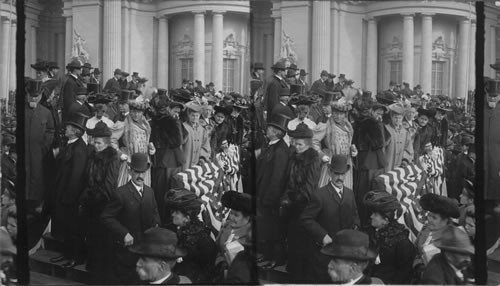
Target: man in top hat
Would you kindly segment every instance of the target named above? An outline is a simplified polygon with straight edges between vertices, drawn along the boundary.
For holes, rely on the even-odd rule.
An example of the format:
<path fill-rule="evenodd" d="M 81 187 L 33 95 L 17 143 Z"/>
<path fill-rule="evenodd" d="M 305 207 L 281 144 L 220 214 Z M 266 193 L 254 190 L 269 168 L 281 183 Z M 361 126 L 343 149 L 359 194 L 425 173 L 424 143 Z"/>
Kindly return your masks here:
<path fill-rule="evenodd" d="M 51 262 L 57 262 L 66 261 L 64 267 L 71 268 L 84 262 L 84 258 L 82 254 L 84 246 L 84 235 L 81 229 L 81 221 L 79 215 L 79 199 L 82 194 L 87 180 L 86 173 L 86 169 L 88 157 L 88 148 L 82 137 L 86 130 L 85 126 L 88 118 L 85 114 L 79 113 L 72 113 L 64 123 L 65 129 L 65 136 L 68 140 L 66 145 L 59 150 L 55 149 L 56 165 L 55 182 L 53 190 L 52 199 L 53 210 L 52 215 L 52 234 L 58 239 L 64 241 L 64 247 L 63 255 L 51 258 Z"/>
<path fill-rule="evenodd" d="M 114 72 L 114 76 L 106 82 L 105 86 L 104 86 L 103 90 L 108 92 L 119 93 L 122 88 L 121 89 L 120 81 L 119 81 L 122 77 L 123 72 L 122 71 L 121 69 L 117 68 Z"/>
<path fill-rule="evenodd" d="M 133 72 L 131 81 L 128 84 L 128 89 L 130 90 L 134 90 L 139 89 L 139 81 L 138 81 L 140 77 L 139 76 L 138 72 Z"/>
<path fill-rule="evenodd" d="M 347 80 L 345 74 L 340 74 L 338 80 L 338 81 L 335 85 L 334 84 L 333 91 L 342 91 L 345 87 L 346 82 Z"/>
<path fill-rule="evenodd" d="M 202 105 L 195 101 L 189 101 L 185 106 L 187 109 L 187 114 L 188 120 L 182 124 L 187 133 L 182 146 L 185 160 L 183 166 L 183 170 L 187 169 L 199 163 L 210 159 L 211 151 L 208 131 L 200 125 L 200 117 L 202 110 Z"/>
<path fill-rule="evenodd" d="M 299 78 L 296 83 L 304 87 L 304 89 L 302 90 L 308 91 L 310 90 L 309 85 L 306 81 L 306 75 L 308 75 L 308 73 L 303 69 L 301 69 L 299 74 Z"/>
<path fill-rule="evenodd" d="M 271 68 L 273 71 L 273 75 L 269 78 L 267 80 L 265 84 L 266 88 L 265 89 L 263 101 L 264 112 L 265 116 L 271 113 L 273 109 L 279 102 L 279 96 L 280 90 L 284 88 L 289 88 L 285 78 L 286 72 L 286 68 L 283 62 L 277 61 Z"/>
<path fill-rule="evenodd" d="M 113 263 L 112 268 L 113 284 L 139 284 L 140 280 L 135 270 L 137 259 L 133 254 L 129 252 L 128 247 L 136 244 L 144 239 L 144 231 L 150 228 L 158 226 L 160 222 L 156 200 L 153 190 L 148 186 L 144 184 L 144 176 L 146 171 L 150 168 L 150 164 L 147 155 L 142 153 L 136 153 L 131 156 L 130 168 L 129 172 L 131 179 L 128 183 L 118 188 L 112 195 L 101 215 L 101 219 L 104 226 L 110 233 L 114 242 L 113 251 Z"/>
<path fill-rule="evenodd" d="M 290 89 L 286 88 L 280 90 L 279 95 L 279 104 L 275 105 L 275 106 L 272 110 L 271 114 L 281 114 L 287 117 L 292 118 L 296 118 L 295 113 L 292 108 L 292 107 L 288 105 L 290 98 L 291 94 L 290 93 Z"/>
<path fill-rule="evenodd" d="M 150 228 L 144 232 L 143 239 L 141 242 L 129 248 L 130 252 L 138 256 L 135 270 L 140 280 L 152 285 L 174 285 L 192 283 L 186 276 L 179 276 L 173 271 L 179 258 L 184 257 L 187 253 L 178 247 L 178 241 L 176 233 L 170 230 L 162 228 Z"/>
<path fill-rule="evenodd" d="M 279 213 L 280 200 L 285 191 L 287 179 L 287 172 L 290 152 L 288 147 L 283 138 L 286 133 L 286 129 L 289 119 L 280 114 L 272 114 L 267 122 L 266 136 L 269 141 L 266 147 L 265 146 L 257 159 L 256 178 L 256 198 L 257 220 L 257 240 L 259 244 L 257 247 L 259 253 L 263 254 L 266 261 L 264 266 L 271 268 L 277 265 L 283 264 L 285 259 L 285 250 L 283 243 L 285 232 L 285 225 Z"/>
<path fill-rule="evenodd" d="M 441 252 L 433 256 L 426 268 L 422 276 L 421 284 L 440 285 L 464 285 L 469 283 L 468 279 L 472 277 L 473 273 L 469 273 L 468 270 L 472 262 L 472 257 L 475 253 L 474 248 L 470 241 L 469 237 L 466 232 L 462 229 L 452 225 L 449 225 L 443 230 L 441 239 L 435 242 L 435 246 L 441 250 Z"/>
<path fill-rule="evenodd" d="M 386 173 L 398 167 L 405 166 L 413 161 L 413 142 L 410 134 L 403 126 L 403 120 L 405 109 L 402 103 L 395 103 L 388 106 L 389 111 L 390 123 L 385 125 L 385 130 L 391 135 L 388 136 L 384 150 L 387 164 L 385 168 Z"/>
<path fill-rule="evenodd" d="M 382 281 L 377 278 L 371 278 L 364 273 L 370 261 L 374 261 L 378 254 L 369 247 L 369 239 L 368 235 L 360 231 L 354 230 L 341 230 L 335 234 L 333 242 L 326 245 L 321 249 L 321 253 L 326 256 L 329 261 L 327 268 L 323 270 L 327 272 L 331 280 L 334 284 L 351 285 L 369 284 L 376 285 L 383 285 Z"/>
<path fill-rule="evenodd" d="M 257 91 L 262 87 L 263 87 L 264 81 L 264 75 L 265 69 L 263 63 L 257 62 L 259 63 L 254 63 L 253 68 L 253 72 L 251 73 L 250 86 L 251 90 L 250 94 L 251 96 L 255 96 Z"/>
<path fill-rule="evenodd" d="M 329 167 L 331 182 L 313 192 L 311 197 L 300 217 L 300 222 L 310 239 L 308 246 L 310 249 L 310 265 L 306 275 L 308 283 L 328 283 L 329 279 L 326 271 L 328 263 L 328 259 L 320 252 L 321 248 L 332 242 L 335 234 L 341 230 L 358 228 L 360 224 L 356 203 L 353 191 L 344 186 L 345 175 L 351 167 L 348 163 L 347 156 L 341 155 L 333 155 Z"/>
<path fill-rule="evenodd" d="M 66 67 L 68 71 L 64 79 L 61 90 L 60 103 L 59 105 L 62 111 L 62 120 L 66 121 L 69 115 L 69 109 L 70 107 L 76 99 L 76 91 L 78 87 L 84 87 L 84 85 L 79 78 L 83 67 L 80 61 L 75 60 L 70 63 Z"/>
<path fill-rule="evenodd" d="M 326 70 L 322 70 L 320 75 L 320 79 L 319 79 L 314 82 L 313 83 L 310 89 L 311 92 L 317 94 L 323 94 L 327 89 L 326 82 L 329 76 L 329 74 Z"/>
<path fill-rule="evenodd" d="M 40 61 L 38 62 L 30 65 L 31 67 L 31 68 L 35 69 L 36 73 L 36 79 L 41 81 L 44 82 L 50 79 L 48 72 L 47 62 L 45 61 Z"/>
<path fill-rule="evenodd" d="M 76 96 L 75 100 L 70 107 L 68 111 L 69 113 L 70 114 L 79 112 L 84 114 L 88 117 L 92 117 L 92 111 L 89 107 L 87 101 L 87 96 L 88 92 L 86 87 L 78 87 L 75 92 L 75 96 Z"/>

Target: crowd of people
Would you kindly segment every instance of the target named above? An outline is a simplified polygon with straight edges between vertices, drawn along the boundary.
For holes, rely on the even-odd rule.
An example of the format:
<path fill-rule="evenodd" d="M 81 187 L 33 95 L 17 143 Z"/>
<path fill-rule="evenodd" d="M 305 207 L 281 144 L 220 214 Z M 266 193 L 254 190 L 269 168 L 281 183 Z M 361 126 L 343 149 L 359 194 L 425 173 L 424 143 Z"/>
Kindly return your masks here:
<path fill-rule="evenodd" d="M 475 121 L 460 99 L 424 94 L 418 84 L 414 89 L 391 82 L 388 89 L 374 94 L 355 87 L 354 82 L 341 73 L 335 83 L 336 75 L 323 70 L 318 80 L 308 85 L 305 70 L 278 60 L 271 68 L 272 74 L 266 77 L 264 64 L 254 63 L 249 95 L 218 91 L 212 82 L 205 86 L 199 81 L 183 80 L 181 87 L 168 89 L 146 87 L 147 79 L 134 72 L 129 82 L 127 73 L 118 68 L 104 84 L 99 69 L 73 59 L 66 67 L 68 73 L 59 77 L 57 63 L 41 62 L 33 64 L 37 79 L 25 78 L 26 191 L 29 245 L 33 252 L 39 247 L 42 236 L 48 232 L 64 244 L 64 253 L 50 259 L 68 269 L 84 263 L 94 284 L 258 283 L 258 269 L 265 270 L 284 265 L 293 283 L 410 284 L 460 284 L 472 282 L 475 228 L 474 203 Z M 217 165 L 224 174 L 224 185 L 216 202 L 228 209 L 220 229 L 214 229 L 207 214 L 207 202 L 192 189 L 176 184 L 176 175 L 208 163 Z M 417 219 L 424 225 L 414 236 L 404 214 L 409 212 L 409 206 L 376 178 L 394 171 L 403 172 L 411 167 L 420 173 L 415 190 L 408 195 L 423 211 Z M 15 231 L 9 222 L 15 217 L 15 138 L 2 136 L 2 206 L 2 224 L 15 241 Z M 238 153 L 236 167 L 228 163 L 231 151 Z"/>

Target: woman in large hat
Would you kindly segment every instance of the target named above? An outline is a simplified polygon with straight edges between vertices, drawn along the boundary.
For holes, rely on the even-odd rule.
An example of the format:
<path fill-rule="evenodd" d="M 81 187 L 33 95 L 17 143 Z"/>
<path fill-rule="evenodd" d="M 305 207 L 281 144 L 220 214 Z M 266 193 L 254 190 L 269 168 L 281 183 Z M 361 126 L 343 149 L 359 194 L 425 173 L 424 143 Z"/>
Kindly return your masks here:
<path fill-rule="evenodd" d="M 312 148 L 312 143 L 313 131 L 304 123 L 299 123 L 295 130 L 288 131 L 289 136 L 293 138 L 294 149 L 290 157 L 288 171 L 288 181 L 284 195 L 282 199 L 282 209 L 287 218 L 288 257 L 287 270 L 293 277 L 293 281 L 298 283 L 303 282 L 304 274 L 304 262 L 307 257 L 307 253 L 303 246 L 307 243 L 308 238 L 298 225 L 300 215 L 312 196 L 312 194 L 317 188 L 321 170 L 320 163 L 320 157 L 317 151 Z"/>
<path fill-rule="evenodd" d="M 383 190 L 375 190 L 367 193 L 364 198 L 364 202 L 368 210 L 371 214 L 371 226 L 366 230 L 370 237 L 371 245 L 379 254 L 378 258 L 372 268 L 372 276 L 378 277 L 386 284 L 409 284 L 411 280 L 412 266 L 416 253 L 416 249 L 409 239 L 409 231 L 404 225 L 397 222 L 397 220 L 402 214 L 402 208 L 396 197 Z"/>
<path fill-rule="evenodd" d="M 241 250 L 244 244 L 250 245 L 253 244 L 250 234 L 252 228 L 254 217 L 254 210 L 252 204 L 252 199 L 249 194 L 232 191 L 228 191 L 223 194 L 221 201 L 223 206 L 230 209 L 229 215 L 219 234 L 216 239 L 218 254 L 216 259 L 217 273 L 219 277 L 218 280 L 222 280 L 221 278 L 223 271 L 230 267 L 235 258 L 238 250 Z M 249 281 L 240 281 L 243 282 L 251 282 Z"/>
<path fill-rule="evenodd" d="M 212 153 L 212 158 L 215 158 L 215 154 L 220 153 L 223 140 L 228 140 L 230 137 L 230 124 L 227 120 L 231 112 L 231 108 L 229 107 L 214 106 L 214 113 L 212 119 L 210 120 L 213 127 L 212 133 L 210 136 L 210 145 Z"/>
<path fill-rule="evenodd" d="M 196 101 L 191 101 L 185 104 L 188 120 L 182 124 L 187 132 L 187 136 L 185 136 L 185 141 L 183 145 L 183 149 L 185 160 L 183 166 L 183 170 L 187 169 L 198 164 L 202 161 L 209 161 L 211 154 L 211 149 L 208 131 L 200 125 L 200 117 L 202 109 L 202 105 Z"/>
<path fill-rule="evenodd" d="M 118 180 L 118 175 L 120 164 L 120 159 L 117 151 L 111 145 L 111 131 L 105 122 L 99 121 L 93 129 L 89 129 L 87 132 L 93 139 L 93 149 L 89 156 L 86 174 L 87 182 L 86 186 L 80 199 L 80 205 L 84 214 L 85 222 L 86 237 L 88 252 L 87 269 L 91 275 L 92 283 L 101 284 L 106 282 L 105 278 L 108 273 L 106 267 L 112 263 L 108 260 L 111 254 L 106 251 L 112 248 L 108 243 L 105 228 L 101 225 L 100 216 L 105 206 L 109 202 L 112 192 L 116 191 Z"/>
<path fill-rule="evenodd" d="M 436 133 L 433 126 L 430 124 L 430 120 L 434 117 L 435 113 L 434 111 L 429 109 L 419 108 L 417 111 L 418 113 L 416 121 L 417 125 L 417 129 L 414 140 L 413 144 L 414 150 L 414 158 L 416 162 L 424 151 L 425 144 L 428 142 L 433 142 L 435 138 Z"/>
<path fill-rule="evenodd" d="M 173 189 L 165 194 L 165 201 L 167 208 L 171 211 L 172 222 L 175 227 L 178 238 L 178 247 L 187 253 L 182 262 L 176 266 L 175 271 L 180 275 L 184 275 L 191 279 L 193 283 L 202 284 L 209 283 L 211 273 L 212 273 L 217 252 L 216 245 L 210 235 L 210 228 L 201 221 L 198 217 L 201 211 L 202 201 L 197 197 L 195 193 L 186 189 Z"/>

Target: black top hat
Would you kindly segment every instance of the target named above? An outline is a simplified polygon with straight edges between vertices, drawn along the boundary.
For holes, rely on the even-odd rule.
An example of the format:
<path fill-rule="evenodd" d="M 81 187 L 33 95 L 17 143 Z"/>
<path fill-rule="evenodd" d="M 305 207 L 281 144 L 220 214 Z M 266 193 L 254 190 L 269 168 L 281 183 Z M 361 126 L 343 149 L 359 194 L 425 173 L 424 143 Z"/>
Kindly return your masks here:
<path fill-rule="evenodd" d="M 417 111 L 419 116 L 422 115 L 424 115 L 430 118 L 431 118 L 435 116 L 435 111 L 430 109 L 418 108 Z"/>
<path fill-rule="evenodd" d="M 171 189 L 165 194 L 164 198 L 165 202 L 169 209 L 174 210 L 179 210 L 197 214 L 201 211 L 201 205 L 203 204 L 200 198 L 193 192 L 189 190 L 182 188 L 177 189 Z"/>
<path fill-rule="evenodd" d="M 76 96 L 81 95 L 86 95 L 88 94 L 87 89 L 86 87 L 76 87 L 75 90 L 75 94 Z"/>
<path fill-rule="evenodd" d="M 120 96 L 118 102 L 123 103 L 127 103 L 130 99 L 133 92 L 134 91 L 128 90 L 121 90 Z"/>
<path fill-rule="evenodd" d="M 112 101 L 106 94 L 100 93 L 96 93 L 93 97 L 89 97 L 88 102 L 94 104 L 107 104 L 111 102 Z"/>
<path fill-rule="evenodd" d="M 48 67 L 46 61 L 40 61 L 34 64 L 31 64 L 30 66 L 37 71 L 46 71 Z"/>
<path fill-rule="evenodd" d="M 221 113 L 227 116 L 230 115 L 231 111 L 229 108 L 220 106 L 214 106 L 214 115 L 218 113 Z"/>
<path fill-rule="evenodd" d="M 324 70 L 322 70 L 320 74 L 320 77 L 326 76 L 330 76 L 329 75 L 328 71 Z"/>
<path fill-rule="evenodd" d="M 170 230 L 163 228 L 159 227 L 155 227 L 149 229 L 145 231 L 141 241 L 129 247 L 129 251 L 136 254 L 140 256 L 155 257 L 171 259 L 176 259 L 185 256 L 186 252 L 180 248 L 177 247 L 178 241 L 176 233 Z"/>
<path fill-rule="evenodd" d="M 366 207 L 373 212 L 377 212 L 381 214 L 389 213 L 393 213 L 397 210 L 400 215 L 403 209 L 402 208 L 400 203 L 395 196 L 389 193 L 384 190 L 372 190 L 364 195 L 363 201 Z"/>
<path fill-rule="evenodd" d="M 78 60 L 73 60 L 73 61 L 69 63 L 66 67 L 66 68 L 71 69 L 69 68 L 77 69 L 81 69 L 83 67 L 81 62 Z"/>
<path fill-rule="evenodd" d="M 332 102 L 342 97 L 342 93 L 341 92 L 325 91 L 321 103 L 323 105 L 328 105 Z"/>
<path fill-rule="evenodd" d="M 25 78 L 25 90 L 28 95 L 32 97 L 36 97 L 40 95 L 41 88 L 42 84 L 42 81 L 40 80 L 36 80 L 29 78 Z"/>
<path fill-rule="evenodd" d="M 223 195 L 221 199 L 221 201 L 222 205 L 233 210 L 244 212 L 246 214 L 251 214 L 254 212 L 254 208 L 252 206 L 252 199 L 250 195 L 251 194 L 242 193 L 235 191 L 226 191 Z"/>
<path fill-rule="evenodd" d="M 309 106 L 313 104 L 314 102 L 313 100 L 305 96 L 299 96 L 299 97 L 295 104 L 298 106 L 301 105 L 305 105 Z"/>
<path fill-rule="evenodd" d="M 99 87 L 97 83 L 87 83 L 87 93 L 90 94 L 97 93 Z"/>
<path fill-rule="evenodd" d="M 86 129 L 86 123 L 88 119 L 88 116 L 82 113 L 78 112 L 74 112 L 69 115 L 69 119 L 63 124 L 66 125 L 70 125 L 74 126 L 83 131 L 87 130 Z"/>
<path fill-rule="evenodd" d="M 279 96 L 289 96 L 291 95 L 290 90 L 291 89 L 286 88 L 282 88 L 281 90 L 280 88 Z"/>
<path fill-rule="evenodd" d="M 313 132 L 305 123 L 302 123 L 298 124 L 295 130 L 288 130 L 288 135 L 291 137 L 298 139 L 303 139 L 312 138 L 313 136 Z"/>
<path fill-rule="evenodd" d="M 121 69 L 117 68 L 116 68 L 114 72 L 114 75 L 118 75 L 116 74 L 122 75 L 123 73 Z"/>
<path fill-rule="evenodd" d="M 87 62 L 88 63 L 84 63 L 83 65 L 83 68 L 86 68 L 90 70 L 91 68 L 92 70 L 92 68 L 91 64 Z"/>
<path fill-rule="evenodd" d="M 331 171 L 336 173 L 340 173 L 344 174 L 345 173 L 350 169 L 350 165 L 348 163 L 347 156 L 343 155 L 333 155 L 330 162 L 330 166 L 329 166 Z"/>
<path fill-rule="evenodd" d="M 160 96 L 167 96 L 167 91 L 166 89 L 158 88 L 158 90 L 157 95 Z"/>
<path fill-rule="evenodd" d="M 133 72 L 132 75 L 132 77 L 139 77 L 139 76 L 138 72 Z"/>
<path fill-rule="evenodd" d="M 291 64 L 288 68 L 288 70 L 297 71 L 298 69 L 297 65 L 295 64 Z"/>
<path fill-rule="evenodd" d="M 308 74 L 304 69 L 300 69 L 300 76 L 304 76 Z"/>
<path fill-rule="evenodd" d="M 287 125 L 290 118 L 282 114 L 271 114 L 271 115 L 267 124 L 268 126 L 272 126 L 281 130 L 284 132 L 286 132 Z"/>
<path fill-rule="evenodd" d="M 453 225 L 449 225 L 445 227 L 439 240 L 436 240 L 435 245 L 436 247 L 446 251 L 457 253 L 473 255 L 475 253 L 475 249 L 471 242 L 469 237 L 467 233 L 462 229 Z"/>
<path fill-rule="evenodd" d="M 271 69 L 278 70 L 286 70 L 286 66 L 285 65 L 282 61 L 280 61 L 276 62 L 272 67 L 271 65 Z"/>
<path fill-rule="evenodd" d="M 58 69 L 60 68 L 58 64 L 56 63 L 58 62 L 51 61 L 47 63 L 47 67 L 50 69 Z"/>
<path fill-rule="evenodd" d="M 95 69 L 94 67 L 93 73 L 97 75 L 101 74 L 100 70 L 98 70 L 100 69 L 96 67 Z"/>
<path fill-rule="evenodd" d="M 420 205 L 424 210 L 439 214 L 445 218 L 458 218 L 460 215 L 458 204 L 458 200 L 450 198 L 431 193 L 427 193 L 422 196 L 420 200 Z"/>
<path fill-rule="evenodd" d="M 255 62 L 257 63 L 254 63 L 253 68 L 255 70 L 261 69 L 265 69 L 263 63 L 259 62 Z"/>
<path fill-rule="evenodd" d="M 148 159 L 147 155 L 143 153 L 134 153 L 131 157 L 131 161 L 129 164 L 130 168 L 135 171 L 140 172 L 144 172 L 149 169 L 149 168 L 151 164 Z"/>
<path fill-rule="evenodd" d="M 302 87 L 304 86 L 296 84 L 291 84 L 290 87 L 290 93 L 293 94 L 302 94 Z"/>
<path fill-rule="evenodd" d="M 327 256 L 331 257 L 364 261 L 374 259 L 377 257 L 377 253 L 369 248 L 369 237 L 366 233 L 356 230 L 348 229 L 337 232 L 332 239 L 333 242 L 325 246 L 321 249 L 321 253 L 325 254 Z"/>
<path fill-rule="evenodd" d="M 105 137 L 109 137 L 113 134 L 112 133 L 108 126 L 104 122 L 100 121 L 98 122 L 97 122 L 94 128 L 95 129 L 89 129 L 87 130 L 87 134 L 93 137 L 98 137 L 100 138 Z"/>

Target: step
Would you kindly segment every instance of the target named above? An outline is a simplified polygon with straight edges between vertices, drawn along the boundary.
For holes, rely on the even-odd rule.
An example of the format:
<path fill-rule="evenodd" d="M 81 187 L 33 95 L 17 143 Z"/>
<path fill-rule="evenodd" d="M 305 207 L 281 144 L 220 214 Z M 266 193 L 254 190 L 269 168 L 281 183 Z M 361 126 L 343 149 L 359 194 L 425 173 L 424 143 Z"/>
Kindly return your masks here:
<path fill-rule="evenodd" d="M 37 252 L 30 256 L 30 267 L 31 271 L 47 275 L 82 283 L 87 283 L 89 279 L 89 275 L 84 265 L 79 265 L 73 268 L 67 269 L 61 266 L 66 262 L 60 262 L 56 263 L 50 262 L 51 258 L 61 255 L 61 253 L 54 251 L 45 249 L 41 249 L 37 251 Z"/>
<path fill-rule="evenodd" d="M 49 232 L 43 235 L 44 247 L 45 249 L 50 250 L 57 252 L 63 252 L 64 248 L 64 244 L 63 241 L 59 240 L 52 236 L 53 235 Z"/>

